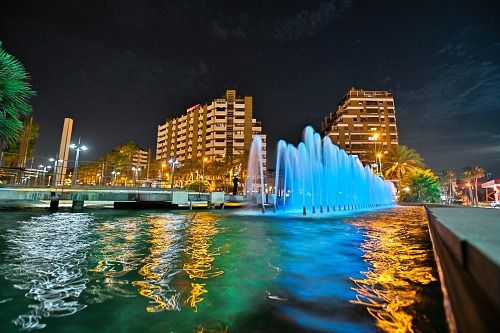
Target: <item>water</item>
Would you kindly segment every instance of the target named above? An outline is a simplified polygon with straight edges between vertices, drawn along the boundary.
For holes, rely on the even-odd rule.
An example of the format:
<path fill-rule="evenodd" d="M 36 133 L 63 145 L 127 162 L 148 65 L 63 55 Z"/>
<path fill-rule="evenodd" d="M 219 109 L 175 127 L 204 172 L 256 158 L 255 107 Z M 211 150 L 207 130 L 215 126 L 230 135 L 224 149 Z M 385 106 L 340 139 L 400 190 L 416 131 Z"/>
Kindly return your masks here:
<path fill-rule="evenodd" d="M 301 211 L 305 215 L 309 213 L 349 210 L 394 204 L 394 187 L 392 183 L 376 176 L 368 166 L 364 167 L 357 156 L 348 154 L 342 149 L 332 143 L 329 137 L 321 138 L 319 134 L 314 132 L 313 128 L 309 126 L 303 130 L 303 141 L 297 147 L 282 140 L 278 142 L 274 184 L 271 191 L 275 193 L 273 205 L 283 210 L 292 212 Z M 249 158 L 247 186 L 247 193 L 257 196 L 257 202 L 264 202 L 264 193 L 266 180 L 264 179 L 262 157 L 262 141 L 257 135 L 251 146 Z"/>
<path fill-rule="evenodd" d="M 98 210 L 81 213 L 3 212 L 0 227 L 0 332 L 15 332 L 24 329 L 43 332 L 202 332 L 438 332 L 446 331 L 441 293 L 422 207 L 397 207 L 389 209 L 322 219 L 282 217 L 271 215 L 234 215 L 228 212 L 128 212 L 112 210 Z"/>

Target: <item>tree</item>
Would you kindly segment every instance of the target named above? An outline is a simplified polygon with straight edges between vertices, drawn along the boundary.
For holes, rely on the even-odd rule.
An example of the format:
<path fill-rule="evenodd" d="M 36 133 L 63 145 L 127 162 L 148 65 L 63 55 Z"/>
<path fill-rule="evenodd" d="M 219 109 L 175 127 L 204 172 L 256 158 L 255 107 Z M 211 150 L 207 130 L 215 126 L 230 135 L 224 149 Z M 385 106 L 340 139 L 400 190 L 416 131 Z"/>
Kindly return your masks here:
<path fill-rule="evenodd" d="M 470 183 L 471 182 L 475 183 L 474 184 L 475 194 L 474 196 L 472 195 L 471 186 L 469 186 L 469 192 L 471 199 L 471 200 L 474 205 L 478 205 L 478 180 L 483 177 L 485 176 L 485 171 L 482 167 L 478 166 L 473 166 L 475 167 L 468 167 L 464 168 L 463 175 L 464 180 L 465 180 Z"/>
<path fill-rule="evenodd" d="M 386 161 L 383 166 L 383 173 L 386 179 L 393 179 L 400 180 L 405 177 L 406 174 L 419 168 L 425 168 L 421 155 L 414 150 L 404 145 L 399 145 L 391 148 L 388 153 Z"/>
<path fill-rule="evenodd" d="M 451 170 L 449 170 L 445 172 L 444 179 L 444 185 L 445 183 L 448 187 L 448 204 L 452 204 L 453 190 L 453 184 L 456 180 L 456 178 L 455 173 Z"/>
<path fill-rule="evenodd" d="M 429 169 L 414 168 L 405 174 L 404 178 L 401 179 L 401 188 L 403 189 L 400 193 L 400 200 L 408 202 L 438 202 L 440 198 L 439 178 Z"/>
<path fill-rule="evenodd" d="M 29 99 L 36 94 L 32 89 L 29 80 L 29 76 L 27 72 L 20 62 L 15 57 L 4 51 L 0 41 L 0 150 L 10 144 L 14 143 L 20 135 L 23 128 L 23 121 L 31 114 L 32 110 Z"/>
<path fill-rule="evenodd" d="M 23 138 L 23 135 L 19 135 L 12 143 L 8 144 L 4 151 L 2 166 L 13 167 L 18 166 L 19 157 L 21 153 L 21 142 Z M 38 137 L 39 133 L 39 125 L 33 121 L 30 127 L 26 121 L 25 121 L 23 132 L 29 130 L 28 137 L 28 143 L 26 151 L 26 159 L 29 159 L 33 157 L 35 149 L 35 142 Z"/>

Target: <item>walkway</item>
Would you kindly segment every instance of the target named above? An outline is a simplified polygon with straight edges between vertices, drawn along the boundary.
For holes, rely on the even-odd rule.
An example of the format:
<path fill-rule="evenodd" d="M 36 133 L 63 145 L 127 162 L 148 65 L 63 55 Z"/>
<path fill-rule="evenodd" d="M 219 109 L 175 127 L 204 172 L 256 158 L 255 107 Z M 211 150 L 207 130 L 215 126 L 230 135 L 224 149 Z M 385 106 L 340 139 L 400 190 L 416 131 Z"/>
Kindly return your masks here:
<path fill-rule="evenodd" d="M 490 332 L 495 326 L 496 321 L 500 316 L 500 209 L 461 207 L 432 207 L 427 207 L 429 215 L 430 229 L 434 247 L 444 282 L 447 296 L 453 315 L 452 324 L 458 332 Z"/>

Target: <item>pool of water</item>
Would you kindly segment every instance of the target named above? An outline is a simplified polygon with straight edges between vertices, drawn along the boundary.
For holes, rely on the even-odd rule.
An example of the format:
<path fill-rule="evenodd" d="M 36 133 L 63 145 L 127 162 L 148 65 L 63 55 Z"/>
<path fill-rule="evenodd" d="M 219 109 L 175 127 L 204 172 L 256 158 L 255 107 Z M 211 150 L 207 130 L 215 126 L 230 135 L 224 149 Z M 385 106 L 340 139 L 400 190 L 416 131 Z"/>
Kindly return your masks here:
<path fill-rule="evenodd" d="M 226 211 L 200 211 L 182 212 L 94 210 L 81 213 L 60 212 L 52 214 L 42 211 L 1 212 L 0 231 L 0 331 L 7 332 L 25 329 L 44 332 L 386 332 L 442 332 L 447 330 L 442 303 L 442 297 L 423 209 L 419 207 L 396 207 L 390 209 L 326 218 L 312 218 L 239 215 Z"/>

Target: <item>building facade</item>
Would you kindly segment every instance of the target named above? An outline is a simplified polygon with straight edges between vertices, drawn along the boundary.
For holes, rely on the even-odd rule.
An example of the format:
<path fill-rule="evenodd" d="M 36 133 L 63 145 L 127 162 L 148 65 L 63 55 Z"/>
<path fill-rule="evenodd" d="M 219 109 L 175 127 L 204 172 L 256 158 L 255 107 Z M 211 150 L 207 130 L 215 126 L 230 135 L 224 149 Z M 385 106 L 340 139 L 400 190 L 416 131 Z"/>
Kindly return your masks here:
<path fill-rule="evenodd" d="M 136 167 L 146 168 L 149 162 L 149 152 L 141 148 L 139 150 L 132 155 L 132 166 L 138 168 Z"/>
<path fill-rule="evenodd" d="M 351 88 L 337 106 L 335 112 L 331 112 L 324 120 L 321 125 L 323 135 L 331 137 L 332 142 L 350 154 L 357 155 L 363 163 L 367 164 L 376 163 L 382 164 L 383 158 L 391 147 L 398 145 L 398 134 L 396 122 L 396 117 L 393 94 L 388 91 L 366 91 L 361 89 Z"/>
<path fill-rule="evenodd" d="M 256 135 L 260 135 L 263 141 L 263 154 L 265 161 L 266 143 L 266 136 L 262 132 L 261 123 L 252 117 L 253 113 L 253 100 L 252 96 L 238 97 L 235 90 L 227 90 L 224 96 L 213 100 L 202 105 L 198 104 L 187 109 L 185 113 L 176 118 L 170 119 L 158 126 L 157 138 L 156 161 L 168 161 L 171 157 L 182 163 L 188 160 L 205 159 L 209 161 L 224 160 L 222 159 L 232 160 L 249 149 L 252 141 Z"/>

